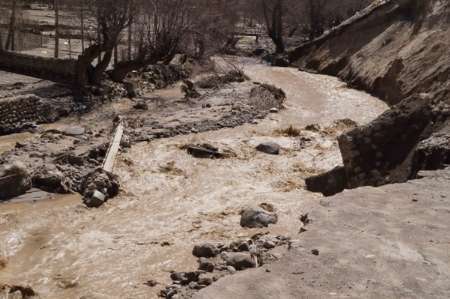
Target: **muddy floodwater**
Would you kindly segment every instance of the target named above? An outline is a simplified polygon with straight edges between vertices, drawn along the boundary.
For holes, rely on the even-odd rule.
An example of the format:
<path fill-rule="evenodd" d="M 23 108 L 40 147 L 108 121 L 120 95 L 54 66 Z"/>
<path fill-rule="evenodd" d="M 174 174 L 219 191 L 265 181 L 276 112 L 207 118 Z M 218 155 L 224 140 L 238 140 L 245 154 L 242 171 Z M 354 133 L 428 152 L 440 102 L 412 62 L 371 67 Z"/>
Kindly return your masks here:
<path fill-rule="evenodd" d="M 305 177 L 342 164 L 335 137 L 350 126 L 348 119 L 360 124 L 366 124 L 388 108 L 383 102 L 365 93 L 351 89 L 336 78 L 301 72 L 293 68 L 272 68 L 249 59 L 238 62 L 252 81 L 269 83 L 283 89 L 288 94 L 284 109 L 256 123 L 215 131 L 156 140 L 149 143 L 139 143 L 120 155 L 114 170 L 121 178 L 122 192 L 99 209 L 86 209 L 77 196 L 66 196 L 47 201 L 4 204 L 0 206 L 0 257 L 6 265 L 0 272 L 0 282 L 31 286 L 44 298 L 155 298 L 164 284 L 169 283 L 169 271 L 196 270 L 196 260 L 191 254 L 193 245 L 203 241 L 229 241 L 266 231 L 291 237 L 295 241 L 298 237 L 299 215 L 309 212 L 302 209 L 303 202 L 322 198 L 303 189 Z M 239 224 L 239 213 L 242 207 L 261 204 L 272 203 L 279 214 L 279 223 L 267 229 L 242 229 Z M 208 143 L 233 153 L 231 158 L 214 160 L 192 158 L 182 148 L 186 143 Z M 264 141 L 273 141 L 281 145 L 282 151 L 278 157 L 255 152 L 255 146 Z M 282 131 L 290 126 L 300 129 L 298 136 L 288 136 Z M 300 130 L 311 123 L 320 125 L 320 130 Z M 151 288 L 144 283 L 150 280 L 156 280 L 160 284 Z M 0 148 L 9 146 L 7 137 L 4 145 L 0 144 Z"/>

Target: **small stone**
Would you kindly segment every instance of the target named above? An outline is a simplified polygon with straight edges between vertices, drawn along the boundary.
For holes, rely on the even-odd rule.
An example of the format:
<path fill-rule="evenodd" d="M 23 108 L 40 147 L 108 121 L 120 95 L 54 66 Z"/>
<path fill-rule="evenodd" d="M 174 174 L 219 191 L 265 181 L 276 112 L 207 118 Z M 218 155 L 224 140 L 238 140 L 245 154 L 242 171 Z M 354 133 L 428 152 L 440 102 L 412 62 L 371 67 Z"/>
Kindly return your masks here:
<path fill-rule="evenodd" d="M 209 277 L 200 277 L 198 281 L 199 286 L 200 285 L 207 286 L 212 284 L 213 283 L 213 279 Z"/>
<path fill-rule="evenodd" d="M 215 267 L 213 263 L 206 258 L 202 257 L 199 260 L 199 270 L 201 270 L 209 272 L 213 272 Z"/>
<path fill-rule="evenodd" d="M 256 267 L 256 264 L 250 253 L 236 252 L 226 252 L 222 254 L 223 261 L 224 260 L 229 266 L 233 266 L 235 269 L 239 270 L 243 270 L 248 268 L 252 268 Z"/>
<path fill-rule="evenodd" d="M 200 145 L 191 145 L 187 146 L 187 151 L 188 153 L 196 158 L 210 158 L 208 159 L 217 158 L 223 158 L 224 156 L 223 154 L 219 152 L 218 148 L 215 147 L 208 144 L 204 144 Z"/>
<path fill-rule="evenodd" d="M 213 244 L 209 243 L 203 243 L 205 244 L 195 245 L 193 249 L 192 254 L 197 257 L 203 257 L 208 258 L 217 256 L 217 255 L 219 252 L 218 248 Z"/>
<path fill-rule="evenodd" d="M 99 207 L 105 203 L 106 197 L 103 193 L 95 189 L 91 196 L 87 197 L 84 198 L 83 201 L 87 207 Z"/>
<path fill-rule="evenodd" d="M 85 133 L 85 129 L 82 127 L 76 126 L 72 126 L 74 127 L 69 127 L 63 130 L 62 134 L 69 136 L 76 136 L 83 135 Z"/>
<path fill-rule="evenodd" d="M 315 249 L 311 250 L 311 253 L 314 255 L 318 256 L 319 254 L 319 250 L 318 249 Z"/>
<path fill-rule="evenodd" d="M 257 146 L 256 149 L 257 150 L 264 153 L 274 155 L 279 155 L 281 146 L 276 143 L 272 142 L 268 142 L 266 143 L 262 143 Z"/>
<path fill-rule="evenodd" d="M 272 108 L 268 111 L 271 113 L 278 113 L 279 111 L 279 109 L 274 107 L 275 108 Z"/>
<path fill-rule="evenodd" d="M 148 110 L 148 104 L 144 101 L 138 101 L 133 107 L 134 109 L 139 110 Z"/>
<path fill-rule="evenodd" d="M 276 213 L 271 213 L 264 210 L 260 208 L 246 208 L 241 213 L 241 217 L 240 224 L 242 227 L 255 228 L 260 228 L 267 227 L 271 224 L 277 223 L 278 217 Z"/>
<path fill-rule="evenodd" d="M 268 240 L 264 242 L 263 247 L 267 249 L 272 249 L 276 247 L 276 244 L 273 242 Z"/>
<path fill-rule="evenodd" d="M 226 268 L 229 273 L 232 274 L 236 273 L 236 269 L 232 266 L 227 266 Z"/>

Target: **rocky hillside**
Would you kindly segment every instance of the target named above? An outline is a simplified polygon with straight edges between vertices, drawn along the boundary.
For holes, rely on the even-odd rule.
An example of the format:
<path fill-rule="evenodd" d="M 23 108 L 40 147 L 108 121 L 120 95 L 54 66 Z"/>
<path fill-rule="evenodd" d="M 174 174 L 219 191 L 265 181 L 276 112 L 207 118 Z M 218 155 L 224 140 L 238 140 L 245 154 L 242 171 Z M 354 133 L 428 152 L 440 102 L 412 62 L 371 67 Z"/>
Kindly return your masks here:
<path fill-rule="evenodd" d="M 310 69 L 340 77 L 351 85 L 367 91 L 381 98 L 392 105 L 392 109 L 367 126 L 361 127 L 347 133 L 340 137 L 340 146 L 343 157 L 346 180 L 337 180 L 342 182 L 333 187 L 334 191 L 366 185 L 381 185 L 386 183 L 401 182 L 416 176 L 419 169 L 436 169 L 450 163 L 450 127 L 447 120 L 450 113 L 450 2 L 446 0 L 390 0 L 378 1 L 351 19 L 314 41 L 304 44 L 290 52 L 290 60 L 302 69 Z M 326 181 L 337 182 L 326 174 L 319 179 Z M 330 175 L 341 172 L 334 170 Z M 314 185 L 313 178 L 309 184 Z"/>

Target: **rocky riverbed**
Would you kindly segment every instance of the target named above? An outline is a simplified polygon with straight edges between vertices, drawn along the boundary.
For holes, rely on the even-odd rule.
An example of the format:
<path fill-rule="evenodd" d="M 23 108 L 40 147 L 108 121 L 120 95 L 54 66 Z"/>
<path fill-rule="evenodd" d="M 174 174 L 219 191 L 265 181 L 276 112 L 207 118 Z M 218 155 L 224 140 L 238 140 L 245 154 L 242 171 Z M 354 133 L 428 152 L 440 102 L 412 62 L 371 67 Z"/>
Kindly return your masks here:
<path fill-rule="evenodd" d="M 171 283 L 170 271 L 192 272 L 198 268 L 197 258 L 191 254 L 194 245 L 206 242 L 228 243 L 248 239 L 257 234 L 269 232 L 272 236 L 281 236 L 296 244 L 302 224 L 301 216 L 310 212 L 301 205 L 307 199 L 318 199 L 322 196 L 304 190 L 304 178 L 341 164 L 336 136 L 358 124 L 366 124 L 387 108 L 385 104 L 365 93 L 353 90 L 335 78 L 305 73 L 289 68 L 271 68 L 252 60 L 238 60 L 249 80 L 243 83 L 235 83 L 213 91 L 204 91 L 209 95 L 201 100 L 185 100 L 178 86 L 143 96 L 150 109 L 141 111 L 134 108 L 136 101 L 124 100 L 113 103 L 80 118 L 72 117 L 44 127 L 39 133 L 21 142 L 31 147 L 38 145 L 34 151 L 48 159 L 55 159 L 51 152 L 76 146 L 75 150 L 91 148 L 97 139 L 99 144 L 108 141 L 114 117 L 121 114 L 130 120 L 140 119 L 149 124 L 158 119 L 164 124 L 163 128 L 148 128 L 144 125 L 135 128 L 145 132 L 148 142 L 138 142 L 120 154 L 114 171 L 119 177 L 121 185 L 120 195 L 97 209 L 87 209 L 76 195 L 60 195 L 44 201 L 6 203 L 1 205 L 0 224 L 1 253 L 4 266 L 0 272 L 0 282 L 9 285 L 31 286 L 35 292 L 46 298 L 75 297 L 85 296 L 95 298 L 116 297 L 150 298 L 160 296 L 161 290 Z M 252 89 L 261 87 L 252 82 L 269 83 L 284 90 L 287 96 L 281 108 L 258 115 L 255 110 L 233 109 L 237 103 L 245 103 Z M 198 119 L 221 120 L 225 114 L 231 119 L 243 111 L 255 116 L 248 120 L 206 132 L 191 124 L 189 132 L 167 138 L 156 138 L 154 132 L 163 132 L 169 128 L 179 128 L 180 122 L 192 124 Z M 247 207 L 255 207 L 262 204 L 271 205 L 278 216 L 278 222 L 266 228 L 242 228 L 240 224 L 241 210 Z M 226 155 L 221 159 L 197 158 L 189 154 L 185 146 L 206 144 L 210 145 Z M 255 150 L 261 143 L 276 143 L 280 148 L 277 156 Z M 75 126 L 86 129 L 82 135 L 69 136 L 63 132 Z M 282 256 L 287 247 L 281 247 L 272 253 L 276 259 Z M 50 136 L 56 140 L 42 142 L 43 136 Z"/>

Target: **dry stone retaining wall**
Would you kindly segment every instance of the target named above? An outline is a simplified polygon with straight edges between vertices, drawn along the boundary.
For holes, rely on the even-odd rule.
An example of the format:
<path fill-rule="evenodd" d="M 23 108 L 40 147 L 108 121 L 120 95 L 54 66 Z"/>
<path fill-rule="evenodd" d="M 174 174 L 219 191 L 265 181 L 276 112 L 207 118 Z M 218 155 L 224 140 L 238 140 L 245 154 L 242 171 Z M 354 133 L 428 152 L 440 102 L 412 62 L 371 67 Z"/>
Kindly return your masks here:
<path fill-rule="evenodd" d="M 27 123 L 43 123 L 55 121 L 59 116 L 58 109 L 50 103 L 36 96 L 29 96 L 27 97 L 22 97 L 6 100 L 0 102 L 0 134 L 6 134 L 15 132 L 19 128 Z"/>

